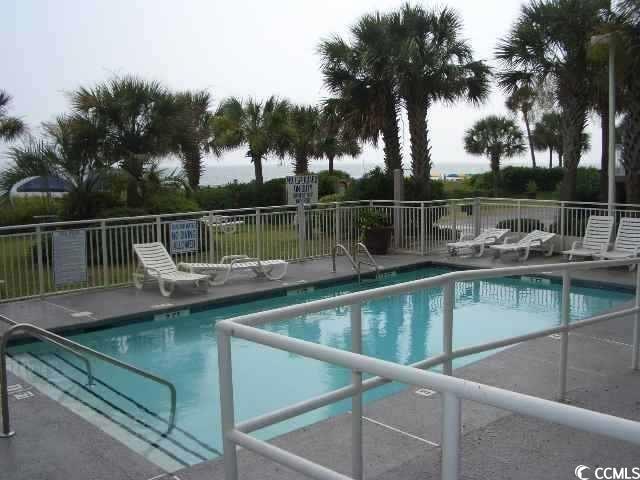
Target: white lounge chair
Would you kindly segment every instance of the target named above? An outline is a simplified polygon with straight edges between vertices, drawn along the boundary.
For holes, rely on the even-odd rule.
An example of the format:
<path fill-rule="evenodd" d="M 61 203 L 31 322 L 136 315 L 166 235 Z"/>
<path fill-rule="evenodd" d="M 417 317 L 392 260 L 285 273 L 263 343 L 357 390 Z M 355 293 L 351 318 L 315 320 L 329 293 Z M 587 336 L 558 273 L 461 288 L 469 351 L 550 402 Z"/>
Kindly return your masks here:
<path fill-rule="evenodd" d="M 574 241 L 570 250 L 563 251 L 561 253 L 569 256 L 569 262 L 575 257 L 585 257 L 590 258 L 599 253 L 603 253 L 608 250 L 615 222 L 613 216 L 594 216 L 589 217 L 586 228 L 584 237 L 582 241 Z"/>
<path fill-rule="evenodd" d="M 248 271 L 252 272 L 259 277 L 264 277 L 270 280 L 279 280 L 286 275 L 288 267 L 288 262 L 281 260 L 261 260 L 257 258 L 251 258 L 245 255 L 230 255 L 222 258 L 220 263 L 215 264 L 211 263 L 179 263 L 178 268 L 191 273 L 205 273 L 210 276 L 209 285 L 221 285 L 225 283 L 234 271 Z M 273 273 L 276 269 L 280 270 L 277 273 Z"/>
<path fill-rule="evenodd" d="M 479 251 L 474 255 L 478 257 L 482 256 L 486 247 L 498 243 L 511 229 L 506 229 L 490 228 L 483 231 L 474 238 L 472 234 L 462 234 L 459 241 L 447 244 L 448 251 L 450 255 L 457 255 L 460 250 L 469 250 L 473 252 L 476 248 Z"/>
<path fill-rule="evenodd" d="M 510 243 L 511 238 L 507 237 L 502 245 L 491 245 L 489 248 L 493 250 L 499 256 L 504 253 L 522 253 L 518 260 L 525 262 L 528 258 L 532 248 L 543 248 L 546 246 L 545 256 L 550 256 L 553 254 L 554 246 L 552 240 L 557 234 L 538 230 L 534 230 L 521 239 L 513 243 Z"/>
<path fill-rule="evenodd" d="M 133 248 L 139 261 L 137 269 L 133 276 L 134 284 L 138 289 L 142 289 L 145 281 L 150 279 L 158 282 L 160 291 L 163 296 L 167 297 L 171 295 L 176 284 L 192 284 L 197 287 L 203 287 L 207 289 L 209 285 L 207 275 L 179 271 L 162 243 L 158 242 L 152 242 L 154 243 L 134 244 Z"/>
<path fill-rule="evenodd" d="M 236 232 L 237 226 L 246 223 L 242 220 L 233 220 L 228 217 L 220 215 L 209 215 L 209 216 L 200 217 L 200 221 L 210 228 L 217 229 L 223 233 L 227 234 L 231 234 Z"/>
<path fill-rule="evenodd" d="M 620 221 L 615 242 L 612 250 L 599 253 L 594 255 L 600 259 L 617 259 L 634 258 L 638 256 L 640 252 L 640 218 L 623 217 Z M 630 271 L 636 266 L 630 266 Z"/>

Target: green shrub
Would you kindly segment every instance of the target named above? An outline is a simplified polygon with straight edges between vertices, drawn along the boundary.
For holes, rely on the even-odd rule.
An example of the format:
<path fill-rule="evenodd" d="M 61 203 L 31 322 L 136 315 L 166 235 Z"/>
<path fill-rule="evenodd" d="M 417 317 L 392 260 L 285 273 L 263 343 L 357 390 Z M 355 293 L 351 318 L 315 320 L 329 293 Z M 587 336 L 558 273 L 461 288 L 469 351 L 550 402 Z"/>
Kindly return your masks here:
<path fill-rule="evenodd" d="M 350 183 L 352 179 L 348 173 L 339 170 L 335 170 L 331 175 L 328 171 L 321 171 L 317 173 L 319 182 L 318 189 L 318 194 L 320 198 L 328 195 L 334 194 L 339 192 L 339 181 L 345 181 Z"/>
<path fill-rule="evenodd" d="M 187 197 L 183 191 L 164 188 L 159 191 L 149 195 L 146 201 L 146 209 L 149 214 L 156 214 L 177 213 L 195 211 L 201 210 L 197 200 Z"/>
<path fill-rule="evenodd" d="M 284 177 L 267 181 L 260 188 L 255 182 L 245 183 L 240 183 L 236 182 L 221 186 L 202 187 L 192 195 L 202 210 L 215 210 L 241 208 L 247 208 L 265 206 L 282 205 L 286 203 L 285 181 Z"/>
<path fill-rule="evenodd" d="M 13 202 L 5 201 L 0 208 L 0 226 L 22 225 L 27 224 L 38 223 L 33 216 L 50 215 L 60 215 L 62 210 L 62 203 L 60 199 L 47 199 L 43 197 L 14 198 Z"/>
<path fill-rule="evenodd" d="M 347 190 L 345 196 L 345 200 L 363 200 L 367 199 L 384 200 L 393 200 L 393 179 L 391 175 L 387 175 L 380 167 L 377 167 L 365 174 L 362 178 L 355 180 Z"/>
<path fill-rule="evenodd" d="M 344 194 L 335 193 L 333 194 L 326 195 L 320 198 L 319 199 L 319 203 L 326 203 L 339 202 L 344 200 L 345 196 Z"/>

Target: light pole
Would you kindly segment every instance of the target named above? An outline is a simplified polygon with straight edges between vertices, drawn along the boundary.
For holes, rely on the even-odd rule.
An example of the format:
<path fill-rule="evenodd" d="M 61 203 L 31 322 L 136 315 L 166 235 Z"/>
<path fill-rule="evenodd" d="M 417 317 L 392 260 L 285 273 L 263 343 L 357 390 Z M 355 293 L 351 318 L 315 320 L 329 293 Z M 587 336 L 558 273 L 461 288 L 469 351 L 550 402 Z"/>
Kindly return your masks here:
<path fill-rule="evenodd" d="M 607 45 L 609 54 L 608 71 L 608 77 L 609 81 L 608 90 L 609 95 L 608 116 L 609 127 L 608 128 L 608 212 L 610 216 L 614 214 L 616 198 L 616 181 L 615 174 L 616 170 L 615 143 L 616 134 L 615 129 L 615 115 L 616 111 L 615 102 L 615 43 L 613 34 L 608 34 L 596 35 L 591 37 L 591 45 Z M 602 148 L 605 148 L 603 144 Z"/>

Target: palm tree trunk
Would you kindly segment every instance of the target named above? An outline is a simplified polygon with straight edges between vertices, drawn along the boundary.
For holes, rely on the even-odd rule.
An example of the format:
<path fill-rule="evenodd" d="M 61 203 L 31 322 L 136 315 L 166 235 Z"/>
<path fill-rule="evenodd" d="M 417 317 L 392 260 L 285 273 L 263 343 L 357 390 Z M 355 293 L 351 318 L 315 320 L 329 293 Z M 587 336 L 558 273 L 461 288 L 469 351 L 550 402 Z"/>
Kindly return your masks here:
<path fill-rule="evenodd" d="M 600 201 L 606 202 L 608 198 L 608 165 L 609 161 L 608 150 L 609 126 L 609 116 L 607 107 L 605 104 L 604 109 L 599 109 L 599 113 L 601 124 L 601 141 L 602 149 L 601 153 L 600 182 Z"/>
<path fill-rule="evenodd" d="M 200 151 L 198 148 L 186 150 L 183 155 L 183 168 L 186 173 L 188 182 L 190 187 L 195 190 L 198 190 L 202 171 L 202 159 Z"/>
<path fill-rule="evenodd" d="M 563 161 L 565 168 L 565 172 L 561 192 L 561 199 L 567 201 L 571 201 L 576 199 L 577 175 L 577 169 L 581 158 L 582 148 L 582 136 L 586 122 L 586 108 L 582 103 L 580 99 L 573 96 L 567 96 L 562 103 L 561 125 L 563 150 Z"/>
<path fill-rule="evenodd" d="M 308 172 L 308 157 L 301 153 L 296 153 L 294 161 L 294 174 L 299 175 L 304 174 Z"/>
<path fill-rule="evenodd" d="M 549 151 L 549 169 L 552 169 L 553 167 L 552 159 L 553 155 L 553 150 L 550 146 Z"/>
<path fill-rule="evenodd" d="M 493 187 L 493 193 L 494 197 L 498 197 L 501 189 L 500 166 L 500 157 L 498 154 L 492 153 L 490 157 L 490 164 L 492 173 Z"/>
<path fill-rule="evenodd" d="M 328 160 L 329 164 L 328 168 L 329 174 L 333 174 L 334 170 L 334 156 L 332 155 L 328 155 Z"/>
<path fill-rule="evenodd" d="M 384 145 L 384 157 L 387 173 L 391 173 L 396 169 L 402 169 L 402 161 L 399 136 L 398 118 L 394 95 L 390 92 L 386 97 L 386 102 L 382 130 L 382 134 Z"/>
<path fill-rule="evenodd" d="M 143 179 L 144 167 L 143 160 L 132 155 L 122 163 L 122 167 L 129 175 L 127 186 L 127 197 L 126 202 L 127 206 L 135 208 L 140 207 L 144 204 L 144 200 L 142 192 L 143 186 Z"/>
<path fill-rule="evenodd" d="M 254 166 L 254 172 L 256 185 L 260 186 L 263 185 L 263 172 L 262 159 L 260 156 L 256 156 L 251 158 L 252 162 Z"/>
<path fill-rule="evenodd" d="M 627 104 L 627 109 L 622 130 L 622 162 L 624 166 L 626 174 L 625 180 L 626 188 L 626 203 L 640 203 L 640 85 L 634 85 L 635 88 L 631 90 Z"/>
<path fill-rule="evenodd" d="M 533 168 L 537 168 L 536 162 L 534 145 L 533 144 L 533 139 L 530 127 L 530 123 L 528 113 L 523 111 L 523 117 L 525 125 L 528 141 L 529 147 L 532 163 Z"/>
<path fill-rule="evenodd" d="M 413 101 L 411 102 L 407 101 L 407 112 L 408 116 L 411 146 L 411 159 L 412 173 L 418 190 L 417 194 L 424 199 L 430 198 L 430 175 L 431 165 L 430 150 L 427 126 L 427 117 L 428 107 L 422 102 Z"/>

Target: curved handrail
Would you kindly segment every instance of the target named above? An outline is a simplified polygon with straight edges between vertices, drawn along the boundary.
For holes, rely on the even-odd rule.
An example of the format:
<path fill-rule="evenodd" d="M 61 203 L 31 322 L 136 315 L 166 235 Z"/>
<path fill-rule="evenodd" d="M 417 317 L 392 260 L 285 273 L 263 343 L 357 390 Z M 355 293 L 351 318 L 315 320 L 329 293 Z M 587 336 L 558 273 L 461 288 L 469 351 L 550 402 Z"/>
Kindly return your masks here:
<path fill-rule="evenodd" d="M 332 258 L 333 272 L 336 273 L 336 255 L 338 250 L 342 250 L 346 256 L 349 260 L 353 267 L 356 272 L 359 272 L 359 268 L 354 259 L 344 245 L 340 244 L 336 244 L 332 250 Z"/>
<path fill-rule="evenodd" d="M 9 328 L 2 337 L 0 341 L 0 407 L 2 415 L 2 431 L 0 431 L 0 437 L 10 437 L 15 433 L 10 430 L 10 420 L 8 406 L 8 393 L 7 380 L 6 357 L 8 342 L 10 337 L 15 333 L 19 332 L 31 335 L 37 338 L 41 336 L 48 338 L 71 349 L 77 350 L 94 356 L 102 360 L 120 367 L 151 380 L 166 386 L 169 389 L 171 398 L 171 410 L 167 434 L 171 432 L 175 426 L 176 408 L 176 400 L 177 396 L 175 386 L 166 380 L 151 373 L 123 362 L 110 356 L 77 343 L 31 324 L 23 323 L 17 323 Z"/>
<path fill-rule="evenodd" d="M 378 277 L 380 270 L 379 266 L 371 254 L 366 246 L 362 242 L 358 242 L 356 247 L 358 252 L 363 251 L 368 258 L 369 262 L 365 262 L 361 261 L 358 262 L 359 266 L 363 264 L 367 265 L 374 268 L 376 273 L 376 278 Z"/>
<path fill-rule="evenodd" d="M 61 344 L 51 338 L 47 337 L 41 335 L 33 334 L 34 337 L 42 341 L 50 343 L 70 353 L 75 356 L 81 361 L 85 364 L 85 366 L 87 377 L 87 386 L 94 386 L 94 379 L 93 370 L 90 362 L 87 358 L 68 346 Z M 1 321 L 11 326 L 17 325 L 17 322 L 5 316 L 0 314 L 0 321 Z"/>

